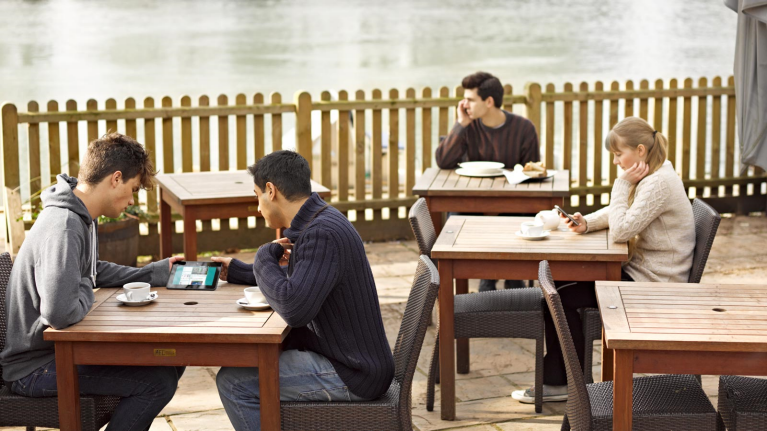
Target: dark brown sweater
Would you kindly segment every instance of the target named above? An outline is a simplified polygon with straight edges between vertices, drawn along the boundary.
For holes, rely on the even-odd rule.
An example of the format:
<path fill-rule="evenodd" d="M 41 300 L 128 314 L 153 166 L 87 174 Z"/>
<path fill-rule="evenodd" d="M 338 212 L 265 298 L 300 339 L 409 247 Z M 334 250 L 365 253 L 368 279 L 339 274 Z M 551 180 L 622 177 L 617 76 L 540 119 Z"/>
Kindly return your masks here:
<path fill-rule="evenodd" d="M 440 143 L 436 151 L 436 161 L 438 166 L 443 169 L 454 169 L 460 161 L 492 161 L 504 163 L 507 169 L 513 169 L 514 165 L 540 161 L 540 153 L 537 133 L 532 122 L 525 118 L 503 110 L 506 117 L 504 124 L 497 128 L 486 127 L 479 119 L 472 121 L 466 128 L 457 122 L 444 141 Z"/>

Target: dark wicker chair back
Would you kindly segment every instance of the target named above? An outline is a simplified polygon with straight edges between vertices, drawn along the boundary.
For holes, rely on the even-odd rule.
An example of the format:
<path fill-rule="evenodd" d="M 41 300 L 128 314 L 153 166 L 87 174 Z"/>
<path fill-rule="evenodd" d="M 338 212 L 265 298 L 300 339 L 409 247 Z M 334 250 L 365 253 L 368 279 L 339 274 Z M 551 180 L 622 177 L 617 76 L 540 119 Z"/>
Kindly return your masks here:
<path fill-rule="evenodd" d="M 696 235 L 696 243 L 694 251 L 693 263 L 688 280 L 689 283 L 699 283 L 701 279 L 721 218 L 718 212 L 701 199 L 697 198 L 693 201 L 692 207 L 694 215 Z"/>
<path fill-rule="evenodd" d="M 563 353 L 566 368 L 568 387 L 567 418 L 572 429 L 578 430 L 591 430 L 592 424 L 591 407 L 582 370 L 579 362 L 574 343 L 571 336 L 560 297 L 555 286 L 548 262 L 543 260 L 539 266 L 539 282 L 553 319 Z"/>
<path fill-rule="evenodd" d="M 410 224 L 419 247 L 419 254 L 431 257 L 431 251 L 437 236 L 426 202 L 425 198 L 419 198 L 411 208 L 408 216 Z"/>
<path fill-rule="evenodd" d="M 440 282 L 437 269 L 427 256 L 421 254 L 419 261 L 394 349 L 395 373 L 395 379 L 400 385 L 400 407 L 410 411 L 410 401 L 412 381 L 427 328 L 427 323 L 437 297 Z"/>
<path fill-rule="evenodd" d="M 12 266 L 12 262 L 9 252 L 0 254 L 0 352 L 4 349 L 6 341 L 7 329 L 6 300 L 6 292 L 10 277 Z M 4 381 L 0 377 L 0 389 L 5 385 Z M 2 376 L 2 366 L 0 363 L 0 376 Z"/>

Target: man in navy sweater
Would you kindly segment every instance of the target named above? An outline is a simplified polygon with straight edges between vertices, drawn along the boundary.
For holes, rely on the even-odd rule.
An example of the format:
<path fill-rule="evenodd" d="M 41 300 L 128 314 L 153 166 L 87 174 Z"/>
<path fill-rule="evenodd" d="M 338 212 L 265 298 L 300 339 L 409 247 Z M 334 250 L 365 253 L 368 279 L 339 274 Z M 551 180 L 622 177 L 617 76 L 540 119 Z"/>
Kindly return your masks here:
<path fill-rule="evenodd" d="M 258 284 L 271 306 L 292 328 L 280 357 L 280 392 L 282 401 L 363 401 L 377 398 L 386 392 L 394 376 L 394 360 L 387 341 L 374 281 L 361 238 L 347 218 L 311 191 L 311 175 L 307 160 L 293 151 L 278 151 L 265 156 L 247 169 L 253 177 L 260 210 L 268 226 L 276 228 L 284 227 L 286 239 L 260 246 L 252 265 L 230 258 L 212 258 L 223 263 L 221 279 L 240 284 Z M 260 430 L 259 380 L 257 368 L 222 368 L 216 377 L 219 393 L 228 416 L 236 430 Z M 280 264 L 286 255 L 288 262 L 287 272 Z"/>

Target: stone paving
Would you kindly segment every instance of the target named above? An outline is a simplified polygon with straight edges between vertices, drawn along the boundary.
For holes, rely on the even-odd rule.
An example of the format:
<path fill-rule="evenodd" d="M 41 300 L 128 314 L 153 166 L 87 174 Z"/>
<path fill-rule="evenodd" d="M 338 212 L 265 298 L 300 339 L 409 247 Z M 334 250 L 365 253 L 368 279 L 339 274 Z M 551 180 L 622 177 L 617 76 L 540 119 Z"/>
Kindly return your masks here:
<path fill-rule="evenodd" d="M 427 412 L 425 406 L 425 391 L 428 360 L 434 345 L 435 326 L 428 331 L 418 363 L 413 386 L 413 428 L 418 431 L 457 429 L 468 431 L 549 431 L 560 430 L 565 403 L 545 403 L 542 414 L 535 414 L 533 406 L 521 404 L 510 398 L 510 391 L 532 386 L 534 344 L 531 340 L 481 339 L 471 341 L 471 373 L 457 376 L 456 392 L 457 404 L 457 420 L 453 422 L 442 421 L 439 417 L 439 387 L 434 412 Z M 723 219 L 702 281 L 733 284 L 763 283 L 767 276 L 767 249 L 763 244 L 767 243 L 767 217 L 735 217 Z M 189 367 L 181 380 L 177 394 L 151 426 L 153 431 L 232 430 L 220 401 L 215 386 L 216 368 L 204 367 Z M 416 266 L 417 246 L 414 241 L 365 244 L 376 282 L 388 338 L 393 348 Z M 704 376 L 703 386 L 716 406 L 717 376 Z M 597 381 L 600 367 L 599 343 L 595 343 L 594 374 Z M 252 262 L 253 253 L 239 253 L 231 255 Z M 478 290 L 478 280 L 471 280 L 470 291 Z"/>

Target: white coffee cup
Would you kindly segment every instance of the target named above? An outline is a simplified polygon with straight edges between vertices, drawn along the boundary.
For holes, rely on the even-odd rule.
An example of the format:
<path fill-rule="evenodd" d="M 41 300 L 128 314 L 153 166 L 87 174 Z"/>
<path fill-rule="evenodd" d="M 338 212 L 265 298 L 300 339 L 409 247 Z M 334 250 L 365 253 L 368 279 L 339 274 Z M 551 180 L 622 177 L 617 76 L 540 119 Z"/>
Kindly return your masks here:
<path fill-rule="evenodd" d="M 124 293 L 127 300 L 131 302 L 140 302 L 145 300 L 149 297 L 150 293 L 150 284 L 143 282 L 134 282 L 132 283 L 128 283 L 123 286 Z"/>
<path fill-rule="evenodd" d="M 521 231 L 523 235 L 530 236 L 540 236 L 543 232 L 544 228 L 544 224 L 539 221 L 533 221 L 531 222 L 525 222 L 521 224 Z"/>
<path fill-rule="evenodd" d="M 537 214 L 535 218 L 537 222 L 538 221 L 544 224 L 544 230 L 552 230 L 557 229 L 559 225 L 561 220 L 558 214 L 554 209 L 550 211 L 542 211 Z"/>
<path fill-rule="evenodd" d="M 248 287 L 244 289 L 245 297 L 249 304 L 253 304 L 264 303 L 266 302 L 265 296 L 263 295 L 258 287 Z"/>

